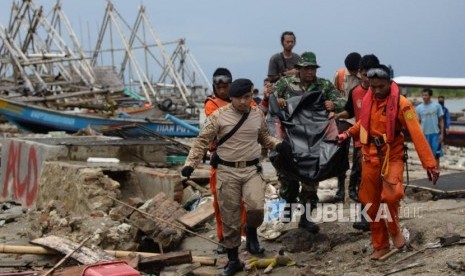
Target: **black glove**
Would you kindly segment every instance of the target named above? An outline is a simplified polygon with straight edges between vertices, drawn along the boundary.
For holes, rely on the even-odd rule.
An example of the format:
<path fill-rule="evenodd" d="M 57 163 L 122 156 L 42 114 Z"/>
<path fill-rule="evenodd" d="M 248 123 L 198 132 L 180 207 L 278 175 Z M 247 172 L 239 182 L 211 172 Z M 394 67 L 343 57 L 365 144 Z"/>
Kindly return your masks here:
<path fill-rule="evenodd" d="M 188 178 L 189 178 L 193 172 L 194 170 L 194 168 L 190 166 L 185 166 L 182 168 L 181 175 Z"/>
<path fill-rule="evenodd" d="M 282 142 L 282 143 L 277 144 L 275 150 L 281 155 L 288 155 L 292 154 L 292 149 L 290 145 L 286 142 Z"/>

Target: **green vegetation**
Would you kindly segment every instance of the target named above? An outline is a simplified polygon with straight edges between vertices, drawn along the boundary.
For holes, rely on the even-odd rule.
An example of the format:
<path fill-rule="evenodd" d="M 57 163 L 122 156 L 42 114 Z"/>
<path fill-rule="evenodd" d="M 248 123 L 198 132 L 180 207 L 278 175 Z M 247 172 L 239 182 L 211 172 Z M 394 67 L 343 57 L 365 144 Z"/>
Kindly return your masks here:
<path fill-rule="evenodd" d="M 465 89 L 438 89 L 434 88 L 433 91 L 433 97 L 436 97 L 435 98 L 440 95 L 444 96 L 446 98 L 465 98 Z M 409 98 L 410 97 L 421 97 L 423 88 L 409 88 L 407 90 Z"/>

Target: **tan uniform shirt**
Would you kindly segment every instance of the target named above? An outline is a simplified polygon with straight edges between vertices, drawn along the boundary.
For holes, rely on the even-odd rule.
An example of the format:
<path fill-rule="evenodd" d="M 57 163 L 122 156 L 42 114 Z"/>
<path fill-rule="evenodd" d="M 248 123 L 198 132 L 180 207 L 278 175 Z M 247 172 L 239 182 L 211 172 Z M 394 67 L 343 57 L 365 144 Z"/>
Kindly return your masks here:
<path fill-rule="evenodd" d="M 261 153 L 261 149 L 260 144 L 269 149 L 274 149 L 277 144 L 281 141 L 269 135 L 264 116 L 262 112 L 256 107 L 251 107 L 250 114 L 241 127 L 228 140 L 218 147 L 216 151 L 219 157 L 223 160 L 231 162 L 246 161 L 250 161 L 259 158 Z M 207 122 L 197 138 L 194 142 L 185 164 L 187 166 L 196 167 L 202 159 L 210 144 L 217 136 L 219 140 L 233 129 L 242 117 L 242 113 L 235 109 L 231 103 L 218 109 L 207 118 Z"/>

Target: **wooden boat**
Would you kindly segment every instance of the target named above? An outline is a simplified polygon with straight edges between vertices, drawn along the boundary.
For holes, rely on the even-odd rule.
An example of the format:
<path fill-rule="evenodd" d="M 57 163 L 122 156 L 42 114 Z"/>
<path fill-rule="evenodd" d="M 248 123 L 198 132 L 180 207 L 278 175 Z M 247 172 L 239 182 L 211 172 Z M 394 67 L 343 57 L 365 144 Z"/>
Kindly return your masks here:
<path fill-rule="evenodd" d="M 193 120 L 179 121 L 164 119 L 148 120 L 143 118 L 128 116 L 123 118 L 119 117 L 104 117 L 93 115 L 72 112 L 58 111 L 23 103 L 0 98 L 0 113 L 5 119 L 23 129 L 38 133 L 46 133 L 50 131 L 65 131 L 69 133 L 74 133 L 79 131 L 88 127 L 114 127 L 139 124 L 159 134 L 167 136 L 186 137 L 195 137 L 198 133 L 198 120 Z"/>
<path fill-rule="evenodd" d="M 446 135 L 444 143 L 447 145 L 455 146 L 460 147 L 465 147 L 465 121 L 452 121 L 451 119 L 451 123 L 449 133 Z"/>
<path fill-rule="evenodd" d="M 403 95 L 408 95 L 408 88 L 422 88 L 426 87 L 434 89 L 436 88 L 441 89 L 448 89 L 452 90 L 456 89 L 465 90 L 465 78 L 455 78 L 433 77 L 422 77 L 400 76 L 393 79 L 399 86 Z M 464 113 L 451 113 L 451 123 L 449 133 L 446 135 L 444 143 L 448 145 L 460 147 L 465 147 L 465 120 L 463 120 Z M 418 102 L 411 100 L 414 105 L 418 104 Z"/>

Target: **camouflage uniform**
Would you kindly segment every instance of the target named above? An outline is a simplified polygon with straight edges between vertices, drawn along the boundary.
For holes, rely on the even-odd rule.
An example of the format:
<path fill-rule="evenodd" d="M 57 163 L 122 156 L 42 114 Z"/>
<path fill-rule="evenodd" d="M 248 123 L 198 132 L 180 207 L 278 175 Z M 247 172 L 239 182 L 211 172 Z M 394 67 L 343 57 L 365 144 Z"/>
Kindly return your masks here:
<path fill-rule="evenodd" d="M 240 206 L 243 198 L 247 212 L 247 226 L 255 228 L 261 225 L 264 215 L 264 204 L 265 182 L 262 175 L 260 164 L 245 167 L 245 161 L 252 161 L 260 158 L 261 150 L 260 144 L 269 149 L 274 149 L 281 141 L 269 135 L 264 116 L 257 106 L 250 108 L 250 114 L 241 127 L 226 141 L 217 147 L 216 152 L 221 160 L 238 164 L 234 167 L 219 164 L 216 170 L 217 178 L 216 190 L 220 211 L 223 221 L 224 246 L 228 249 L 238 247 L 241 243 L 241 213 Z M 218 109 L 208 117 L 206 124 L 193 144 L 184 166 L 195 167 L 199 164 L 212 141 L 216 138 L 220 139 L 236 126 L 243 114 L 234 108 L 231 103 Z"/>
<path fill-rule="evenodd" d="M 287 76 L 279 79 L 275 85 L 275 91 L 278 98 L 288 99 L 295 96 L 299 96 L 310 91 L 320 91 L 325 94 L 326 99 L 332 101 L 335 105 L 335 112 L 341 112 L 345 106 L 346 100 L 341 96 L 339 91 L 335 87 L 329 80 L 322 78 L 316 78 L 316 80 L 307 87 L 302 87 L 300 79 L 294 76 Z M 301 204 L 310 203 L 314 207 L 318 201 L 317 190 L 318 186 L 318 182 L 313 182 L 303 183 L 302 188 L 299 195 L 299 182 L 294 180 L 289 180 L 278 174 L 278 177 L 281 183 L 280 196 L 289 203 L 296 203 L 298 197 Z"/>
<path fill-rule="evenodd" d="M 299 78 L 294 76 L 287 76 L 281 78 L 276 82 L 275 86 L 275 90 L 277 93 L 277 98 L 282 98 L 286 100 L 292 97 L 301 95 L 305 92 L 310 91 L 320 91 L 325 94 L 326 99 L 334 102 L 336 110 L 334 111 L 339 112 L 343 111 L 346 101 L 340 94 L 340 93 L 330 81 L 326 79 L 322 78 L 316 78 L 316 81 L 312 83 L 306 88 L 302 87 Z"/>

